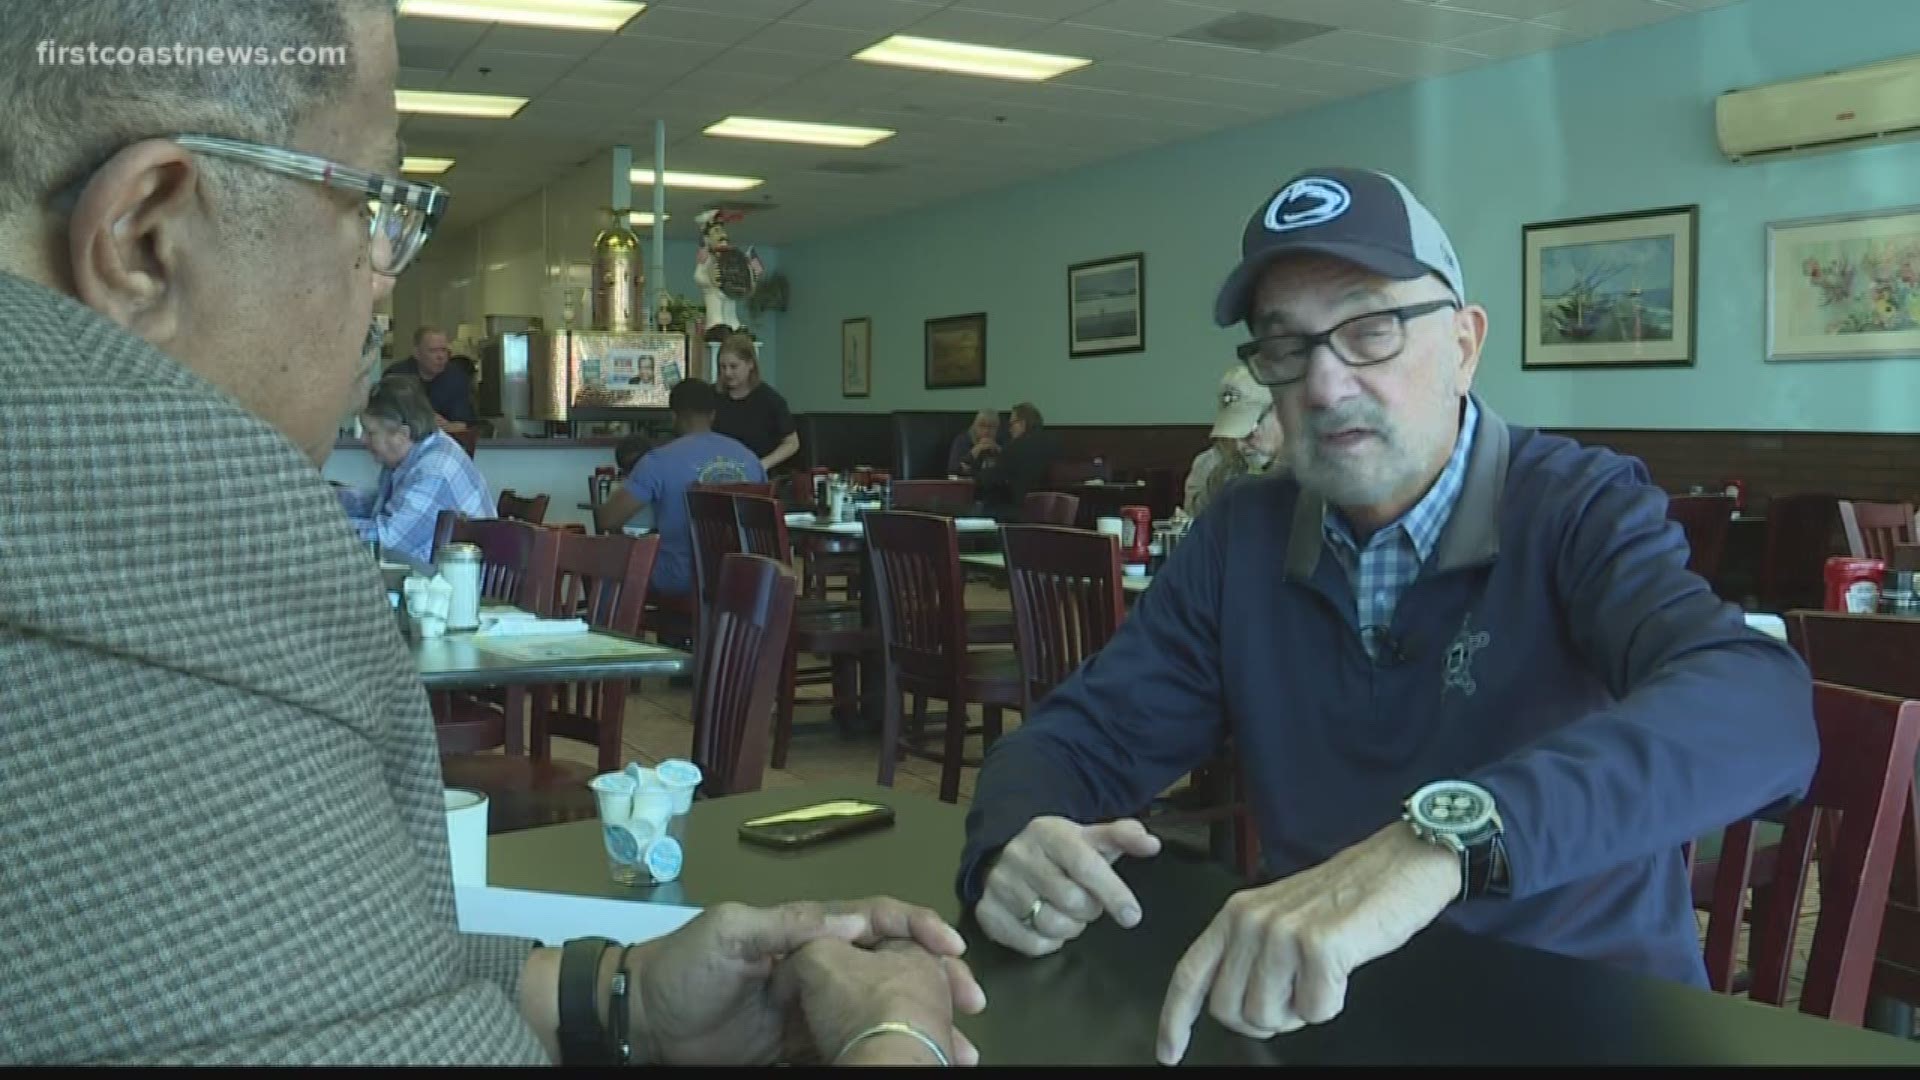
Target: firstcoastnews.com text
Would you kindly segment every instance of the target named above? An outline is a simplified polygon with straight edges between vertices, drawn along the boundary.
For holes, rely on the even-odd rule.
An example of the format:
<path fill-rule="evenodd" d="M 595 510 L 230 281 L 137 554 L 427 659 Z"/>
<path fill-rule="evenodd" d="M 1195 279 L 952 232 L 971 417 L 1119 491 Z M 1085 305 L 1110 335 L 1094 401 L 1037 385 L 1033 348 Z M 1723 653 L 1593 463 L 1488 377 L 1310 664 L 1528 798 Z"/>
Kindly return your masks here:
<path fill-rule="evenodd" d="M 50 39 L 37 43 L 36 59 L 39 64 L 50 66 L 261 66 L 294 65 L 340 66 L 347 63 L 347 46 L 206 46 L 179 44 L 152 46 L 101 45 L 91 42 L 84 45 L 64 45 Z"/>

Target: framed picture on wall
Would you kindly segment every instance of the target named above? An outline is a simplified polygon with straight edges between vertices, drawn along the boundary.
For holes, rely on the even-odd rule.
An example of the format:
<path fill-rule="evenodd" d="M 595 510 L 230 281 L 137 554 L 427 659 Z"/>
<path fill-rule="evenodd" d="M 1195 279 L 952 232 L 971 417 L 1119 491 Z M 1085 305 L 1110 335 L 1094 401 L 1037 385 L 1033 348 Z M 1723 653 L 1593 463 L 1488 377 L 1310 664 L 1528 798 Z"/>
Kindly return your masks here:
<path fill-rule="evenodd" d="M 1895 209 L 1775 222 L 1767 225 L 1767 361 L 1780 361 L 1899 356 L 1920 357 L 1920 205 Z"/>
<path fill-rule="evenodd" d="M 871 321 L 868 317 L 842 320 L 842 396 L 851 398 L 868 396 L 870 392 L 871 364 Z"/>
<path fill-rule="evenodd" d="M 1523 369 L 1605 366 L 1690 366 L 1695 362 L 1698 206 L 1694 205 L 1532 224 L 1523 227 Z"/>
<path fill-rule="evenodd" d="M 987 315 L 985 311 L 925 320 L 925 385 L 927 389 L 980 387 L 986 384 Z"/>
<path fill-rule="evenodd" d="M 1143 351 L 1145 346 L 1144 307 L 1144 253 L 1134 253 L 1078 264 L 1068 268 L 1068 320 L 1070 355 L 1077 358 Z"/>

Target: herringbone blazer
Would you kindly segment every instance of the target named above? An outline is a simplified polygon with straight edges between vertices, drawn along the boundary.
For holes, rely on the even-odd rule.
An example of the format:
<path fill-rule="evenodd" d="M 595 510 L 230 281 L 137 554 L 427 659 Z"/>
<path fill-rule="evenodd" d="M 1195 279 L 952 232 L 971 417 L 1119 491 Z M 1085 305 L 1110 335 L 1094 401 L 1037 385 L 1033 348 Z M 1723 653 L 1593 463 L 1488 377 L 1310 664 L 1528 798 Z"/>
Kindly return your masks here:
<path fill-rule="evenodd" d="M 0 274 L 0 943 L 0 1061 L 544 1063 L 547 1059 L 515 1008 L 516 981 L 530 942 L 460 934 L 456 929 L 437 750 L 426 696 L 395 628 L 375 567 L 316 469 L 291 443 L 220 391 L 79 303 L 16 277 Z"/>

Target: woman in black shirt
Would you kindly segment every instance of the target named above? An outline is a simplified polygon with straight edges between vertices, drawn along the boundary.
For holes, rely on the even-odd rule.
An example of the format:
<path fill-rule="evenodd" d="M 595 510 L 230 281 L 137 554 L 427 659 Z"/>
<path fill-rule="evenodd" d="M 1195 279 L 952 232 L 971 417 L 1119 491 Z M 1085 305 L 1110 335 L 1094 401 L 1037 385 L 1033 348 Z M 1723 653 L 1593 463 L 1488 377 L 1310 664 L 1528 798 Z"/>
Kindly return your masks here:
<path fill-rule="evenodd" d="M 799 441 L 792 416 L 783 396 L 761 380 L 754 344 L 749 334 L 737 333 L 727 337 L 718 351 L 718 382 L 723 394 L 711 430 L 738 440 L 759 457 L 764 468 L 769 472 L 798 453 Z"/>

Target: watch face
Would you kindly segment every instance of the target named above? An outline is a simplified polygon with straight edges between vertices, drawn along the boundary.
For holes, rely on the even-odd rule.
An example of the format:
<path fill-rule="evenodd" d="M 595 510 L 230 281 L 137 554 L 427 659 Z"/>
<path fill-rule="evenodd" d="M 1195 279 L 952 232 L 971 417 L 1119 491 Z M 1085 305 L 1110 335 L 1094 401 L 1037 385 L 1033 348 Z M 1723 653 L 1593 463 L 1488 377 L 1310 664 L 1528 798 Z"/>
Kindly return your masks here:
<path fill-rule="evenodd" d="M 1477 786 L 1454 782 L 1443 782 L 1429 785 L 1416 793 L 1412 801 L 1412 815 L 1418 823 L 1431 828 L 1457 834 L 1471 832 L 1485 826 L 1493 815 L 1493 805 L 1490 796 Z"/>

